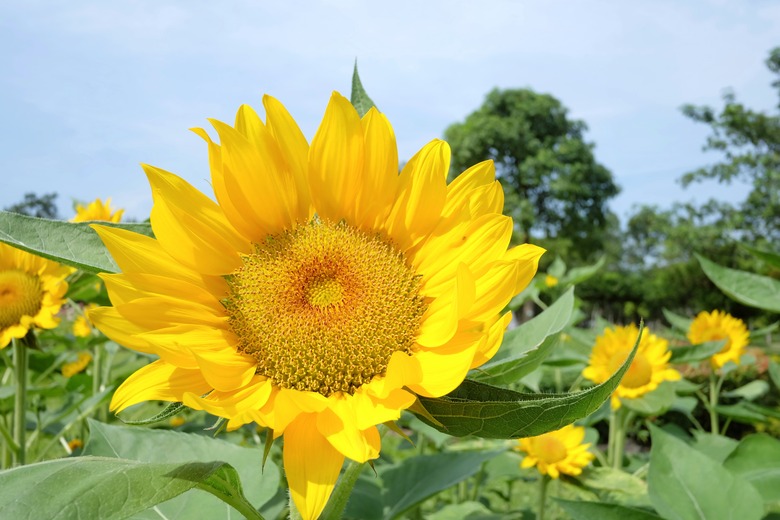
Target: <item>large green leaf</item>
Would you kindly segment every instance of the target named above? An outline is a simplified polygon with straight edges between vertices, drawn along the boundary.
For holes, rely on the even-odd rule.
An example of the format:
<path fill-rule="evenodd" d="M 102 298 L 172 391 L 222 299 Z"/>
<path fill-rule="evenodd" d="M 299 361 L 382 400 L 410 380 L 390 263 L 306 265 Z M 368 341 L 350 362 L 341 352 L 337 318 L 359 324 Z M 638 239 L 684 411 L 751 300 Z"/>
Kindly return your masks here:
<path fill-rule="evenodd" d="M 572 288 L 567 291 L 547 309 L 537 316 L 516 328 L 509 331 L 505 334 L 503 342 L 495 356 L 488 362 L 471 373 L 474 380 L 490 384 L 509 384 L 515 382 L 538 367 L 557 343 L 551 336 L 562 331 L 570 321 L 574 305 L 574 293 Z"/>
<path fill-rule="evenodd" d="M 0 211 L 0 241 L 29 252 L 91 273 L 110 272 L 118 272 L 118 267 L 98 236 L 90 227 L 91 222 L 75 223 L 31 217 L 8 212 Z M 120 224 L 104 222 L 98 224 L 114 227 L 118 227 L 149 236 L 153 236 L 150 225 L 145 223 L 133 224 Z"/>
<path fill-rule="evenodd" d="M 748 250 L 751 254 L 762 260 L 773 267 L 780 268 L 780 254 L 777 253 L 756 248 L 746 244 L 739 244 L 744 248 Z"/>
<path fill-rule="evenodd" d="M 454 392 L 439 398 L 420 397 L 410 411 L 416 413 L 420 419 L 437 429 L 454 436 L 473 435 L 488 438 L 514 438 L 534 436 L 558 429 L 596 411 L 612 394 L 633 360 L 642 332 L 642 327 L 635 345 L 622 367 L 605 382 L 578 393 L 560 394 L 535 394 L 521 393 L 473 381 L 465 380 Z"/>
<path fill-rule="evenodd" d="M 388 510 L 384 517 L 392 519 L 437 493 L 477 473 L 482 463 L 502 453 L 498 451 L 476 451 L 472 452 L 443 453 L 418 456 L 407 459 L 394 466 L 383 471 L 381 475 L 384 486 L 383 502 Z"/>
<path fill-rule="evenodd" d="M 556 498 L 555 501 L 575 520 L 661 520 L 661 517 L 647 510 L 611 503 L 580 501 L 571 501 Z"/>
<path fill-rule="evenodd" d="M 375 104 L 371 98 L 368 95 L 363 86 L 358 73 L 357 62 L 356 60 L 354 67 L 352 81 L 352 85 L 350 101 L 362 118 Z"/>
<path fill-rule="evenodd" d="M 749 482 L 759 491 L 765 502 L 780 504 L 780 441 L 765 434 L 754 434 L 744 438 L 726 460 L 724 466 L 733 473 L 743 478 Z"/>
<path fill-rule="evenodd" d="M 24 466 L 0 473 L 0 518 L 19 520 L 57 519 L 68 520 L 91 520 L 99 518 L 125 518 L 160 504 L 196 487 L 212 492 L 222 486 L 221 482 L 236 478 L 235 470 L 223 462 L 153 463 L 101 457 L 74 457 Z"/>
<path fill-rule="evenodd" d="M 675 313 L 663 307 L 662 311 L 667 321 L 675 328 L 682 332 L 687 333 L 693 320 L 689 318 Z"/>
<path fill-rule="evenodd" d="M 661 383 L 656 389 L 638 398 L 631 399 L 627 398 L 621 398 L 621 403 L 627 408 L 643 416 L 657 416 L 666 412 L 674 403 L 676 397 L 675 386 L 673 383 L 667 381 Z"/>
<path fill-rule="evenodd" d="M 763 505 L 761 497 L 756 489 L 743 478 L 730 472 L 717 462 L 673 436 L 654 426 L 651 426 L 652 445 L 648 481 L 650 498 L 654 507 L 663 518 L 670 520 L 705 520 L 723 519 L 758 520 L 763 516 Z"/>
<path fill-rule="evenodd" d="M 90 438 L 84 454 L 112 457 L 150 462 L 163 462 L 170 463 L 218 461 L 229 463 L 236 471 L 248 500 L 256 507 L 260 507 L 273 497 L 279 485 L 280 473 L 276 465 L 269 459 L 262 469 L 262 449 L 243 447 L 204 435 L 136 427 L 114 426 L 90 420 Z M 189 493 L 159 506 L 159 510 L 170 518 L 229 518 L 229 512 L 225 505 L 213 496 Z M 134 518 L 160 519 L 157 513 L 148 512 L 139 515 Z"/>
<path fill-rule="evenodd" d="M 582 486 L 596 493 L 600 500 L 611 503 L 637 507 L 649 507 L 650 505 L 647 493 L 647 485 L 645 481 L 636 476 L 621 470 L 605 467 L 591 467 L 581 474 L 573 478 Z"/>
<path fill-rule="evenodd" d="M 746 305 L 780 313 L 780 281 L 768 277 L 721 266 L 699 255 L 696 255 L 703 270 L 709 279 L 728 296 Z"/>
<path fill-rule="evenodd" d="M 694 363 L 706 360 L 723 349 L 726 340 L 717 340 L 694 345 L 690 345 L 679 347 L 671 347 L 672 355 L 670 359 L 670 363 L 675 364 Z"/>
<path fill-rule="evenodd" d="M 736 449 L 738 442 L 732 438 L 708 432 L 700 431 L 693 431 L 695 441 L 692 446 L 712 459 L 719 463 L 725 461 L 732 452 Z"/>

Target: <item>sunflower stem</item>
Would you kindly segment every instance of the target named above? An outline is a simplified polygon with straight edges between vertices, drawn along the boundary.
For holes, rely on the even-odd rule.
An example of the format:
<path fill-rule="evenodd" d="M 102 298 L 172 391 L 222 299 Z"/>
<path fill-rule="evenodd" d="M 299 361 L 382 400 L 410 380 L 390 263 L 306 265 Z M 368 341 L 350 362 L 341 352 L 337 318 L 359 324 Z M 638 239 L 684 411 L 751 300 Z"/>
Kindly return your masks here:
<path fill-rule="evenodd" d="M 93 357 L 93 368 L 92 372 L 93 378 L 93 386 L 92 384 L 93 396 L 97 395 L 102 391 L 103 381 L 103 372 L 102 368 L 103 362 L 103 348 L 102 344 L 97 344 L 94 346 Z M 96 412 L 96 416 L 97 420 L 104 422 L 106 421 L 105 410 L 105 406 L 101 406 Z"/>
<path fill-rule="evenodd" d="M 716 409 L 718 401 L 719 386 L 716 381 L 715 373 L 711 370 L 709 380 L 710 384 L 709 393 L 709 405 L 708 407 L 710 418 L 711 433 L 716 435 L 720 433 L 719 424 L 719 417 Z"/>
<path fill-rule="evenodd" d="M 537 520 L 544 520 L 545 515 L 545 511 L 547 490 L 550 479 L 549 475 L 540 475 L 539 484 L 538 511 Z"/>
<path fill-rule="evenodd" d="M 28 353 L 27 349 L 35 345 L 35 335 L 30 331 L 22 340 L 13 338 L 13 353 L 14 359 L 15 381 L 14 415 L 13 426 L 13 439 L 16 445 L 16 450 L 15 465 L 21 466 L 25 464 L 26 456 L 26 434 L 27 384 Z"/>
<path fill-rule="evenodd" d="M 625 447 L 625 442 L 628 425 L 632 417 L 631 412 L 622 407 L 613 411 L 610 417 L 610 437 L 609 441 L 611 445 L 610 453 L 612 457 L 610 462 L 613 469 L 621 469 L 623 461 L 623 454 Z"/>
<path fill-rule="evenodd" d="M 337 518 L 341 518 L 356 483 L 363 469 L 363 463 L 358 463 L 351 460 L 338 482 L 321 516 L 322 519 Z"/>

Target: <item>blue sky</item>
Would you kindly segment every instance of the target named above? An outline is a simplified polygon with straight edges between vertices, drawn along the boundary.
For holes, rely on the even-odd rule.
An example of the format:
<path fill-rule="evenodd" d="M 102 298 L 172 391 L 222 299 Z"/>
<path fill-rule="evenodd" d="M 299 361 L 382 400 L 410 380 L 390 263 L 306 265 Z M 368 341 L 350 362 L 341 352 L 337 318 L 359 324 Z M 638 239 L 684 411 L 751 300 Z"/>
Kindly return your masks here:
<path fill-rule="evenodd" d="M 0 7 L 0 108 L 4 123 L 0 130 L 0 208 L 21 200 L 25 192 L 58 192 L 61 214 L 69 218 L 71 201 L 110 197 L 134 219 L 146 218 L 151 207 L 150 191 L 138 163 L 145 162 L 177 173 L 210 195 L 206 147 L 188 128 L 207 125 L 207 117 L 231 122 L 241 102 L 260 108 L 263 92 L 283 101 L 309 138 L 313 136 L 332 89 L 348 95 L 353 62 L 357 57 L 364 86 L 394 125 L 402 161 L 479 106 L 489 89 L 527 87 L 556 96 L 569 108 L 572 116 L 586 121 L 597 159 L 611 169 L 623 192 L 610 205 L 623 218 L 633 203 L 660 204 L 713 197 L 739 200 L 747 190 L 706 184 L 683 190 L 675 181 L 681 174 L 717 160 L 717 154 L 700 152 L 708 131 L 683 117 L 678 108 L 685 103 L 720 105 L 723 89 L 730 86 L 748 106 L 771 111 L 778 101 L 769 84 L 773 78 L 763 64 L 770 48 L 780 45 L 780 3 L 772 1 L 498 1 L 426 1 L 365 2 L 332 0 L 273 2 L 250 1 L 92 2 L 75 0 L 6 2 Z"/>

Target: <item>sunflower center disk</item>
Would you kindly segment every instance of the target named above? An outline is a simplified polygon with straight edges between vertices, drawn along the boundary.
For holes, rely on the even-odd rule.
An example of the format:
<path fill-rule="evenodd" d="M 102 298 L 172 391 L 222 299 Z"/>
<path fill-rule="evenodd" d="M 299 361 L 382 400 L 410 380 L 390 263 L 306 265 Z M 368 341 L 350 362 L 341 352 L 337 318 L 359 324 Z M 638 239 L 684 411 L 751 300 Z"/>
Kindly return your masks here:
<path fill-rule="evenodd" d="M 554 437 L 547 436 L 539 439 L 537 439 L 538 445 L 537 444 L 538 458 L 549 464 L 558 462 L 566 458 L 567 454 L 567 450 L 564 444 L 558 439 Z"/>
<path fill-rule="evenodd" d="M 326 396 L 339 392 L 354 393 L 360 386 L 385 373 L 390 358 L 395 351 L 411 353 L 426 305 L 419 293 L 420 281 L 401 253 L 378 235 L 370 235 L 347 225 L 313 221 L 292 231 L 268 237 L 264 243 L 255 245 L 254 252 L 244 257 L 242 267 L 227 277 L 231 293 L 224 303 L 230 317 L 230 326 L 239 339 L 238 350 L 257 359 L 257 374 L 269 377 L 276 384 L 285 388 L 318 392 Z"/>
<path fill-rule="evenodd" d="M 652 378 L 652 365 L 644 354 L 637 352 L 631 365 L 620 382 L 621 386 L 632 389 L 641 387 L 651 382 Z M 629 351 L 626 350 L 618 353 L 611 358 L 610 365 L 610 370 L 612 374 L 620 368 L 627 358 Z"/>
<path fill-rule="evenodd" d="M 23 316 L 35 316 L 41 308 L 42 298 L 42 287 L 39 279 L 24 272 L 16 270 L 0 271 L 0 330 L 19 323 Z"/>

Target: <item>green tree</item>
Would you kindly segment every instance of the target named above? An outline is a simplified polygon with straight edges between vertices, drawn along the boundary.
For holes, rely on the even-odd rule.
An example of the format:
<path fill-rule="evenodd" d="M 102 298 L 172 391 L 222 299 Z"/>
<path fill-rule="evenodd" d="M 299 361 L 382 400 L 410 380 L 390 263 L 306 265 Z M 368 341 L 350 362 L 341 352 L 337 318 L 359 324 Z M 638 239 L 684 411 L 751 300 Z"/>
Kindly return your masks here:
<path fill-rule="evenodd" d="M 594 159 L 593 151 L 594 145 L 585 141 L 583 136 L 587 128 L 584 122 L 570 119 L 564 106 L 555 97 L 525 89 L 495 90 L 488 94 L 483 105 L 462 122 L 449 126 L 444 135 L 453 148 L 452 172 L 457 175 L 470 165 L 488 159 L 494 160 L 498 177 L 502 182 L 506 196 L 505 212 L 515 219 L 517 238 L 521 241 L 565 238 L 571 250 L 567 258 L 574 261 L 591 258 L 602 249 L 605 228 L 608 223 L 607 201 L 619 192 L 610 171 Z"/>
<path fill-rule="evenodd" d="M 731 183 L 736 180 L 746 182 L 751 185 L 751 190 L 745 201 L 724 212 L 733 220 L 737 216 L 739 221 L 734 222 L 740 238 L 749 242 L 776 244 L 780 242 L 780 113 L 769 114 L 753 110 L 738 102 L 733 91 L 724 94 L 724 106 L 718 114 L 712 107 L 687 105 L 683 107 L 683 113 L 694 121 L 710 125 L 712 132 L 703 149 L 722 152 L 725 157 L 721 162 L 695 170 L 684 175 L 681 180 L 683 186 L 712 179 L 722 183 Z M 780 109 L 780 46 L 770 52 L 766 65 L 777 78 L 771 85 L 777 90 L 778 100 L 777 108 Z"/>
<path fill-rule="evenodd" d="M 24 199 L 20 202 L 4 208 L 7 211 L 41 218 L 58 219 L 58 209 L 55 200 L 57 197 L 57 193 L 44 194 L 39 196 L 32 192 L 24 194 Z"/>

